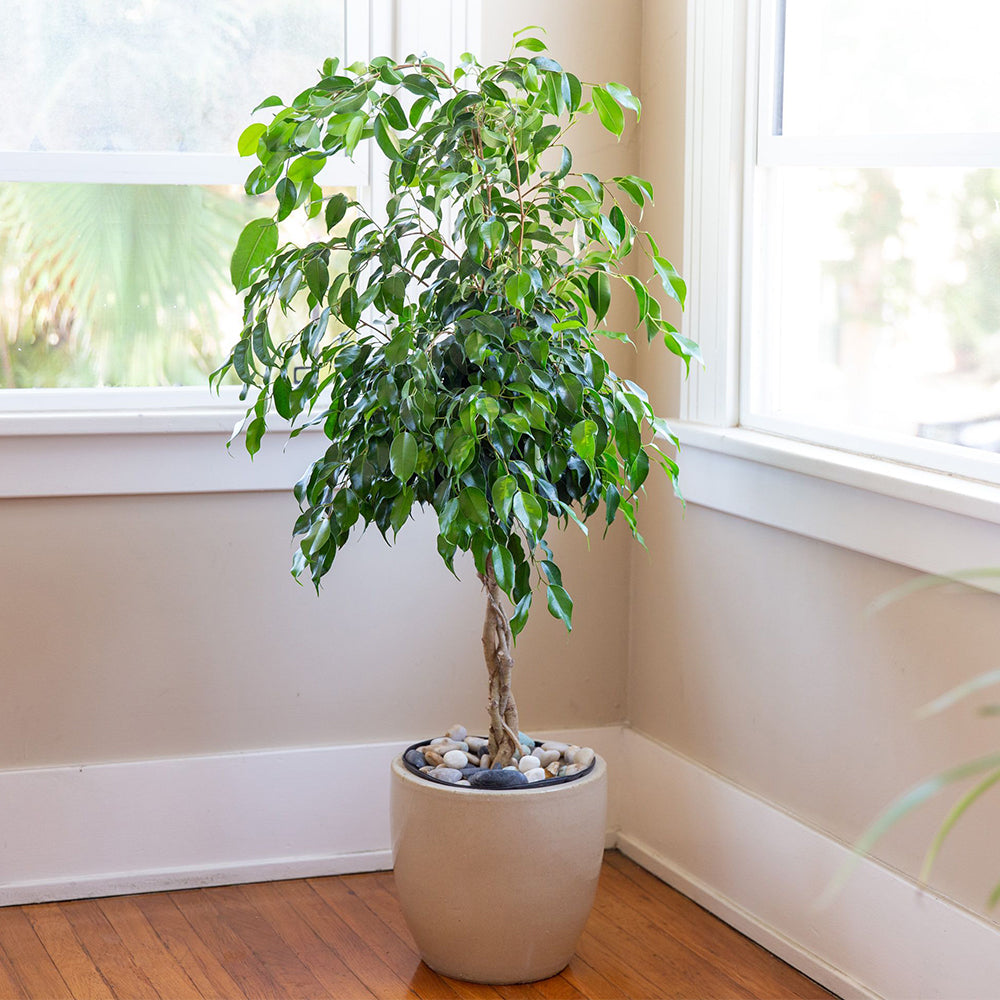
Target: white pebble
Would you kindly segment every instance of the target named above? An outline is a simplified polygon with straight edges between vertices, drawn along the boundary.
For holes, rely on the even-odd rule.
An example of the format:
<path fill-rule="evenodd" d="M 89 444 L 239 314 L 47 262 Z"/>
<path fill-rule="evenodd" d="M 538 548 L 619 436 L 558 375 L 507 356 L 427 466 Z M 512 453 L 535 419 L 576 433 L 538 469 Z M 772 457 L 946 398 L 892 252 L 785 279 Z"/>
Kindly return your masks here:
<path fill-rule="evenodd" d="M 555 750 L 561 753 L 569 748 L 567 744 L 555 741 L 547 741 L 542 743 L 542 749 L 549 750 Z"/>
<path fill-rule="evenodd" d="M 545 768 L 554 762 L 559 760 L 561 755 L 559 751 L 553 750 L 537 749 L 533 752 L 535 757 L 539 760 L 539 766 Z"/>
<path fill-rule="evenodd" d="M 472 750 L 478 753 L 485 752 L 488 746 L 488 739 L 481 737 L 467 736 L 465 740 L 470 750 Z"/>
<path fill-rule="evenodd" d="M 430 741 L 430 746 L 435 746 L 446 743 L 452 742 L 447 736 L 443 736 L 435 738 Z"/>
<path fill-rule="evenodd" d="M 469 759 L 466 753 L 458 749 L 453 749 L 446 752 L 443 756 L 444 765 L 450 768 L 460 769 L 469 765 Z"/>
<path fill-rule="evenodd" d="M 515 765 L 509 765 L 505 767 L 504 766 L 503 770 L 508 770 L 515 771 L 519 768 Z"/>
<path fill-rule="evenodd" d="M 446 731 L 446 736 L 457 742 L 465 741 L 468 734 L 467 729 L 463 726 L 459 724 L 455 724 Z"/>
<path fill-rule="evenodd" d="M 546 779 L 548 776 L 545 770 L 539 767 L 535 767 L 524 772 L 529 783 L 531 783 Z"/>
<path fill-rule="evenodd" d="M 467 786 L 471 786 L 471 784 L 468 780 L 463 778 L 463 779 L 455 783 L 456 785 Z"/>
<path fill-rule="evenodd" d="M 592 763 L 595 757 L 595 752 L 590 747 L 584 747 L 577 750 L 574 755 L 573 763 L 583 770 Z"/>
<path fill-rule="evenodd" d="M 567 766 L 561 770 L 561 776 L 569 776 L 578 773 L 581 769 L 578 765 L 574 763 Z"/>
<path fill-rule="evenodd" d="M 518 763 L 518 767 L 523 774 L 533 770 L 540 768 L 540 762 L 538 758 L 530 753 L 521 757 Z"/>

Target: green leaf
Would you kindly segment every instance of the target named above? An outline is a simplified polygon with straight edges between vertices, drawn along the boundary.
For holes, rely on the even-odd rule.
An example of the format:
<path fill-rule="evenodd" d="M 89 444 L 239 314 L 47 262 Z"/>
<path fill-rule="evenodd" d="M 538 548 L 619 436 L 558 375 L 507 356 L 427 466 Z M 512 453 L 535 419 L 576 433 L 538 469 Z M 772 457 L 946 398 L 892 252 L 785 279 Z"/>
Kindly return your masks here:
<path fill-rule="evenodd" d="M 327 230 L 331 230 L 345 217 L 348 205 L 348 200 L 345 194 L 340 193 L 333 195 L 329 200 L 325 212 L 325 218 Z"/>
<path fill-rule="evenodd" d="M 462 512 L 470 523 L 477 524 L 485 527 L 489 526 L 490 520 L 489 506 L 483 491 L 477 487 L 466 487 L 459 493 L 459 505 Z"/>
<path fill-rule="evenodd" d="M 523 271 L 510 277 L 505 284 L 505 294 L 507 299 L 514 308 L 524 312 L 527 298 L 532 290 L 532 284 L 530 276 Z"/>
<path fill-rule="evenodd" d="M 602 124 L 606 130 L 620 137 L 624 129 L 624 115 L 620 106 L 606 90 L 595 85 L 592 89 L 592 97 Z"/>
<path fill-rule="evenodd" d="M 602 271 L 596 271 L 589 276 L 587 284 L 588 296 L 591 307 L 594 312 L 596 322 L 603 320 L 609 310 L 611 298 L 611 285 L 609 273 Z"/>
<path fill-rule="evenodd" d="M 390 126 L 397 130 L 405 130 L 408 126 L 408 121 L 401 105 L 395 96 L 390 95 L 386 100 L 383 106 L 383 110 Z"/>
<path fill-rule="evenodd" d="M 530 60 L 531 64 L 535 66 L 538 70 L 549 73 L 554 73 L 561 74 L 563 70 L 561 65 L 553 59 L 543 56 L 536 56 Z"/>
<path fill-rule="evenodd" d="M 654 267 L 662 282 L 664 289 L 668 295 L 678 301 L 683 308 L 686 295 L 686 284 L 669 261 L 659 256 L 654 256 L 653 261 Z"/>
<path fill-rule="evenodd" d="M 502 520 L 507 520 L 510 515 L 513 498 L 517 490 L 516 480 L 511 476 L 505 475 L 494 482 L 491 490 L 494 508 Z"/>
<path fill-rule="evenodd" d="M 278 226 L 271 218 L 251 220 L 244 228 L 239 238 L 231 260 L 230 272 L 232 282 L 236 291 L 240 291 L 249 286 L 251 282 L 251 274 L 276 252 L 278 240 Z"/>
<path fill-rule="evenodd" d="M 570 596 L 563 587 L 555 584 L 549 584 L 547 591 L 547 599 L 548 609 L 551 615 L 561 620 L 569 632 L 572 628 L 572 620 L 573 602 Z"/>
<path fill-rule="evenodd" d="M 390 160 L 399 161 L 403 159 L 402 151 L 395 133 L 388 126 L 384 117 L 378 115 L 374 122 L 374 133 L 376 141 L 383 152 Z"/>
<path fill-rule="evenodd" d="M 260 417 L 256 417 L 246 428 L 245 437 L 245 445 L 248 453 L 253 456 L 259 451 L 261 440 L 266 428 L 264 419 Z"/>
<path fill-rule="evenodd" d="M 256 113 L 256 111 L 267 108 L 277 106 L 283 106 L 284 104 L 283 100 L 278 95 L 271 95 L 263 100 L 255 107 L 251 113 Z"/>
<path fill-rule="evenodd" d="M 306 281 L 310 291 L 318 301 L 322 300 L 326 293 L 329 283 L 329 274 L 327 266 L 321 258 L 317 257 L 309 261 L 304 268 Z"/>
<path fill-rule="evenodd" d="M 475 453 L 476 443 L 475 438 L 469 435 L 462 435 L 454 442 L 447 455 L 448 466 L 458 473 L 463 472 L 470 464 Z"/>
<path fill-rule="evenodd" d="M 619 83 L 608 82 L 605 89 L 620 105 L 635 112 L 637 122 L 641 115 L 641 106 L 640 102 L 631 92 L 629 88 Z"/>
<path fill-rule="evenodd" d="M 516 517 L 531 534 L 537 536 L 542 523 L 544 512 L 540 502 L 532 495 L 517 490 L 513 499 L 513 510 Z"/>
<path fill-rule="evenodd" d="M 418 448 L 415 438 L 409 432 L 403 431 L 394 438 L 389 452 L 390 468 L 393 474 L 402 482 L 408 481 L 415 471 L 418 454 Z"/>
<path fill-rule="evenodd" d="M 622 410 L 618 415 L 615 422 L 615 437 L 618 450 L 625 464 L 631 466 L 639 451 L 641 444 L 640 431 L 632 415 L 626 410 Z"/>
<path fill-rule="evenodd" d="M 521 47 L 533 52 L 541 52 L 546 50 L 547 46 L 538 38 L 529 36 L 518 40 L 514 48 Z"/>
<path fill-rule="evenodd" d="M 585 419 L 575 424 L 571 432 L 571 438 L 575 449 L 589 467 L 593 468 L 596 446 L 597 425 L 593 420 Z"/>
<path fill-rule="evenodd" d="M 406 486 L 399 494 L 393 503 L 390 513 L 390 524 L 395 535 L 398 533 L 408 518 L 414 501 L 414 494 L 411 487 Z"/>
<path fill-rule="evenodd" d="M 551 180 L 557 181 L 562 179 L 567 176 L 572 166 L 573 159 L 571 152 L 566 145 L 562 146 L 561 163 L 559 169 L 552 174 Z"/>
<path fill-rule="evenodd" d="M 498 586 L 505 592 L 509 594 L 514 582 L 515 569 L 513 556 L 505 546 L 498 544 L 493 546 L 491 553 L 493 567 Z"/>
<path fill-rule="evenodd" d="M 527 621 L 532 601 L 532 592 L 529 590 L 518 602 L 512 615 L 509 622 L 512 634 L 516 637 L 523 629 Z"/>
<path fill-rule="evenodd" d="M 245 128 L 238 139 L 237 148 L 240 156 L 243 157 L 255 154 L 257 151 L 260 138 L 267 131 L 266 126 L 262 123 L 254 123 Z"/>

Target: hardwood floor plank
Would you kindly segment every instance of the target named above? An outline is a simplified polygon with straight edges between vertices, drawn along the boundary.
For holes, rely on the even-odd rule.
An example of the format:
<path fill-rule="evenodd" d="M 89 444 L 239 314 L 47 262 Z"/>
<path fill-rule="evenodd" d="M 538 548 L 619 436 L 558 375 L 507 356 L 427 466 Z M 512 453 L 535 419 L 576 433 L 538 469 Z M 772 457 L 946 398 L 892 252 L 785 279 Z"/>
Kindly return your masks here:
<path fill-rule="evenodd" d="M 159 1000 L 159 994 L 146 977 L 136 966 L 129 952 L 98 906 L 91 900 L 58 903 L 60 911 L 66 918 L 83 947 L 90 956 L 115 995 L 120 1000 Z"/>
<path fill-rule="evenodd" d="M 545 980 L 536 983 L 535 987 L 539 994 L 547 1000 L 586 1000 L 585 994 L 579 991 L 570 981 L 560 974 Z"/>
<path fill-rule="evenodd" d="M 330 997 L 371 998 L 375 996 L 344 962 L 334 949 L 317 935 L 313 928 L 299 913 L 288 899 L 285 883 L 264 883 L 244 888 L 250 901 L 271 924 L 322 984 Z"/>
<path fill-rule="evenodd" d="M 717 963 L 731 979 L 741 983 L 756 996 L 767 996 L 774 999 L 815 1000 L 834 997 L 829 992 L 738 931 L 722 923 L 712 914 L 618 852 L 608 852 L 602 875 L 602 884 L 606 892 L 646 915 L 703 957 Z"/>
<path fill-rule="evenodd" d="M 404 920 L 395 891 L 395 884 L 391 872 L 373 873 L 366 888 L 365 903 L 396 935 L 415 956 L 419 956 L 416 944 Z M 476 984 L 441 976 L 443 980 L 448 983 L 458 996 L 470 1000 L 497 1000 L 501 995 L 495 987 L 483 984 Z"/>
<path fill-rule="evenodd" d="M 73 1000 L 72 992 L 41 942 L 21 907 L 0 908 L 0 949 L 6 957 L 9 969 L 27 997 L 44 997 L 48 1000 Z M 4 982 L 0 987 L 0 996 L 6 1000 L 9 989 Z"/>
<path fill-rule="evenodd" d="M 46 951 L 70 990 L 74 1000 L 115 1000 L 115 993 L 77 937 L 71 925 L 57 903 L 48 903 L 24 908 L 25 914 Z"/>
<path fill-rule="evenodd" d="M 416 993 L 380 957 L 306 881 L 286 883 L 291 902 L 320 938 L 336 951 L 342 960 L 379 1000 L 419 1000 Z"/>
<path fill-rule="evenodd" d="M 628 1000 L 625 993 L 602 974 L 590 965 L 577 953 L 572 957 L 568 966 L 561 974 L 567 981 L 582 993 L 589 1000 Z"/>
<path fill-rule="evenodd" d="M 150 983 L 159 996 L 175 1000 L 201 1000 L 203 994 L 174 958 L 165 944 L 156 933 L 133 898 L 125 896 L 100 899 L 96 904 L 131 956 L 134 963 Z"/>
<path fill-rule="evenodd" d="M 377 888 L 370 874 L 337 878 L 309 879 L 308 883 L 341 917 L 362 940 L 366 941 L 387 966 L 395 972 L 423 1000 L 454 1000 L 459 996 L 449 983 L 419 960 L 419 956 L 399 939 L 365 903 L 366 896 Z"/>
<path fill-rule="evenodd" d="M 323 996 L 324 987 L 270 924 L 251 903 L 245 886 L 228 886 L 201 890 L 214 908 L 220 921 L 248 948 L 276 985 L 280 998 L 306 998 Z"/>
<path fill-rule="evenodd" d="M 250 946 L 237 935 L 220 916 L 205 889 L 170 892 L 168 896 L 172 901 L 210 952 L 218 958 L 226 972 L 235 982 L 239 991 L 235 996 L 262 998 L 269 1000 L 285 1000 L 281 989 Z"/>
<path fill-rule="evenodd" d="M 30 1000 L 30 995 L 22 985 L 5 951 L 0 951 L 0 998 L 14 1000 Z"/>
<path fill-rule="evenodd" d="M 174 959 L 205 998 L 242 998 L 244 994 L 241 988 L 222 964 L 221 957 L 210 948 L 198 934 L 167 893 L 155 893 L 130 897 L 143 914 Z"/>

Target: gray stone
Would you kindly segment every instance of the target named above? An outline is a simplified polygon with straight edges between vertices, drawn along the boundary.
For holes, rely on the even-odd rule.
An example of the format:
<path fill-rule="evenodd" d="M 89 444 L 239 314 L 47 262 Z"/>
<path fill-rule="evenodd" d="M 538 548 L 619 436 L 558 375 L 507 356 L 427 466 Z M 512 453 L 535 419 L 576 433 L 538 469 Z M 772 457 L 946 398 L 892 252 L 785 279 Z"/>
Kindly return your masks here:
<path fill-rule="evenodd" d="M 462 771 L 448 767 L 440 766 L 433 769 L 430 773 L 432 776 L 444 781 L 451 783 L 456 783 L 463 779 Z"/>
<path fill-rule="evenodd" d="M 518 770 L 486 770 L 480 769 L 468 779 L 471 786 L 475 788 L 494 789 L 502 789 L 523 786 L 528 784 L 527 778 Z"/>
<path fill-rule="evenodd" d="M 470 778 L 474 774 L 479 773 L 479 768 L 475 766 L 471 765 L 461 769 L 463 775 L 466 779 Z"/>
<path fill-rule="evenodd" d="M 561 753 L 569 748 L 567 744 L 556 741 L 547 741 L 542 744 L 542 748 L 546 750 L 556 750 Z"/>
<path fill-rule="evenodd" d="M 455 724 L 447 730 L 445 735 L 456 742 L 461 742 L 465 741 L 468 734 L 467 729 L 463 726 L 459 724 Z"/>
<path fill-rule="evenodd" d="M 480 754 L 486 751 L 489 742 L 487 738 L 472 736 L 467 736 L 465 741 L 467 744 L 470 750 Z"/>
<path fill-rule="evenodd" d="M 541 748 L 537 748 L 533 751 L 533 755 L 539 760 L 539 765 L 544 768 L 555 762 L 560 760 L 560 753 L 556 750 L 546 750 Z"/>
<path fill-rule="evenodd" d="M 410 749 L 405 755 L 405 761 L 418 769 L 424 767 L 427 763 L 423 753 L 415 749 Z"/>

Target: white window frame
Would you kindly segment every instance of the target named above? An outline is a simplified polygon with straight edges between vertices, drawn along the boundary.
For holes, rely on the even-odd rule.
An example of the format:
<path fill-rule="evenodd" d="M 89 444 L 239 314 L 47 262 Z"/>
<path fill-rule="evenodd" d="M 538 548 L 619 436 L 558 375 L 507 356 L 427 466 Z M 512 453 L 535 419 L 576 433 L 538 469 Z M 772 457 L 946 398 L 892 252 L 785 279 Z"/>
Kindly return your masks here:
<path fill-rule="evenodd" d="M 686 334 L 701 344 L 707 368 L 692 372 L 681 393 L 681 487 L 687 501 L 927 572 L 942 573 L 1000 563 L 1000 486 L 988 479 L 997 456 L 974 454 L 968 462 L 955 449 L 932 442 L 910 442 L 891 459 L 876 456 L 869 442 L 848 439 L 796 440 L 787 427 L 759 421 L 753 429 L 741 425 L 741 398 L 748 391 L 744 326 L 751 314 L 753 285 L 749 234 L 754 224 L 753 165 L 795 162 L 864 165 L 863 153 L 882 166 L 889 151 L 868 140 L 849 137 L 817 141 L 770 136 L 769 122 L 757 121 L 758 89 L 773 77 L 773 49 L 759 40 L 773 37 L 770 0 L 690 0 L 688 7 L 684 266 L 690 290 L 684 322 Z M 954 146 L 956 161 L 972 166 L 987 164 L 990 138 L 964 135 Z M 907 164 L 920 154 L 936 155 L 923 137 L 910 137 L 892 145 Z M 937 469 L 920 466 L 921 460 L 939 463 Z"/>
<path fill-rule="evenodd" d="M 11 391 L 0 395 L 0 498 L 289 490 L 316 454 L 316 431 L 310 430 L 286 442 L 280 432 L 270 436 L 252 463 L 238 442 L 227 457 L 224 444 L 246 411 L 234 387 L 213 396 L 207 387 Z M 0 153 L 0 181 L 210 184 L 242 184 L 250 167 L 238 156 L 194 154 L 40 153 Z M 349 0 L 345 42 L 349 58 L 389 53 L 400 55 L 433 47 L 415 42 L 428 34 L 428 14 L 441 25 L 436 49 L 456 61 L 461 52 L 478 49 L 480 38 L 479 0 Z M 384 164 L 379 153 L 332 163 L 323 170 L 323 184 L 356 186 L 367 193 L 374 206 L 384 202 Z"/>

